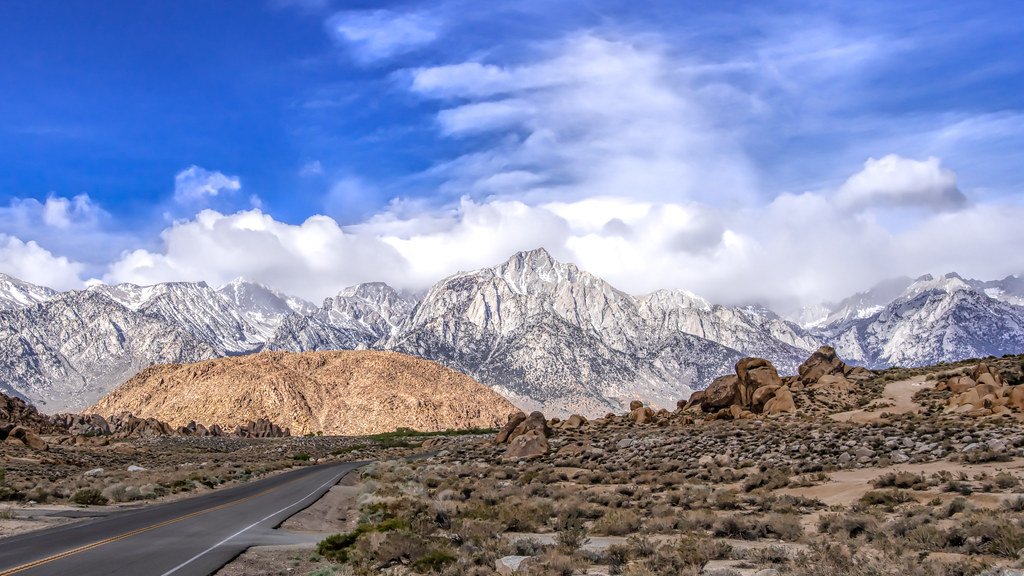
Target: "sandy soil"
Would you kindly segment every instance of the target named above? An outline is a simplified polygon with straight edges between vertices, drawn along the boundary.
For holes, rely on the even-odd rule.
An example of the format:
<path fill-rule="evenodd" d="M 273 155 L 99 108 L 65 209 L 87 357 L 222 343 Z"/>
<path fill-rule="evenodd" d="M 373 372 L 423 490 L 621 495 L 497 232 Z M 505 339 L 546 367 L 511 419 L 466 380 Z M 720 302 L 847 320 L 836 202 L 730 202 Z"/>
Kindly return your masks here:
<path fill-rule="evenodd" d="M 319 574 L 328 575 L 334 573 L 329 564 L 319 560 L 310 546 L 303 546 L 273 546 L 253 547 L 217 572 L 214 576 L 273 576 Z"/>
<path fill-rule="evenodd" d="M 856 410 L 834 414 L 830 416 L 833 420 L 848 422 L 866 423 L 883 421 L 882 414 L 886 413 L 890 414 L 919 413 L 922 407 L 914 401 L 912 397 L 917 392 L 932 384 L 925 381 L 925 375 L 920 375 L 907 380 L 898 381 L 887 384 L 880 398 L 873 401 L 864 408 Z"/>
<path fill-rule="evenodd" d="M 889 472 L 903 472 L 922 473 L 927 476 L 942 471 L 948 471 L 955 474 L 961 471 L 972 477 L 983 472 L 993 475 L 1003 471 L 1009 472 L 1020 478 L 1024 478 L 1024 457 L 1005 462 L 995 462 L 971 465 L 944 461 L 939 461 L 920 464 L 906 464 L 887 467 L 846 470 L 829 473 L 830 480 L 820 485 L 808 487 L 783 489 L 776 492 L 780 493 L 819 499 L 827 505 L 851 505 L 867 492 L 874 489 L 870 482 Z M 1016 494 L 978 494 L 971 495 L 968 499 L 977 506 L 997 507 L 1002 500 L 1016 496 Z M 924 500 L 930 500 L 938 496 L 953 499 L 957 494 L 942 493 L 937 491 L 911 492 L 918 495 Z"/>
<path fill-rule="evenodd" d="M 73 518 L 46 515 L 48 511 L 38 514 L 33 510 L 20 507 L 0 507 L 0 538 L 51 527 L 72 522 L 78 520 Z"/>

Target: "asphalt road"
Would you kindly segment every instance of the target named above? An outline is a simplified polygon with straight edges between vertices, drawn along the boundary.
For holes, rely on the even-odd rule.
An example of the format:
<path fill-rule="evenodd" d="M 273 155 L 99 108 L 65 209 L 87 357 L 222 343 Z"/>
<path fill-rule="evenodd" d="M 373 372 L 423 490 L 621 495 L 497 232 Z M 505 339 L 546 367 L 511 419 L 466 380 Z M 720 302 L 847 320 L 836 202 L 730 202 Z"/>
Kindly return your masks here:
<path fill-rule="evenodd" d="M 274 529 L 290 516 L 314 503 L 346 474 L 365 463 L 343 463 L 305 467 L 242 485 L 178 501 L 114 513 L 102 518 L 0 539 L 0 576 L 18 575 L 31 576 L 119 576 L 203 576 L 211 574 L 252 545 L 288 543 L 292 537 Z"/>

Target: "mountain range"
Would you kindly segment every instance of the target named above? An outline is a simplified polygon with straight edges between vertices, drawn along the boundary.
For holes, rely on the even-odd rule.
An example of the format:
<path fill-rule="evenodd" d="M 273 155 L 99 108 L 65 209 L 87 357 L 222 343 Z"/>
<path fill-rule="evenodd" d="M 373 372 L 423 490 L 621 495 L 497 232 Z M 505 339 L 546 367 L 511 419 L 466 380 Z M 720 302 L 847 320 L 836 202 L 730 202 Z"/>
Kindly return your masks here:
<path fill-rule="evenodd" d="M 999 281 L 966 280 L 955 274 L 894 279 L 837 303 L 809 307 L 793 318 L 784 318 L 761 306 L 719 306 L 685 290 L 662 290 L 639 296 L 620 291 L 602 279 L 539 250 L 518 253 L 497 266 L 449 276 L 422 294 L 405 293 L 380 282 L 347 287 L 318 306 L 241 278 L 215 290 L 203 282 L 176 282 L 147 286 L 98 284 L 81 291 L 57 292 L 0 274 L 0 391 L 27 399 L 48 412 L 83 409 L 148 365 L 182 363 L 267 350 L 293 352 L 345 349 L 389 349 L 426 358 L 473 376 L 524 409 L 543 409 L 554 415 L 571 413 L 597 414 L 619 410 L 634 398 L 667 407 L 724 373 L 742 356 L 760 356 L 789 373 L 820 344 L 831 344 L 846 360 L 872 368 L 896 364 L 908 366 L 1024 351 L 1024 280 L 1015 275 Z"/>

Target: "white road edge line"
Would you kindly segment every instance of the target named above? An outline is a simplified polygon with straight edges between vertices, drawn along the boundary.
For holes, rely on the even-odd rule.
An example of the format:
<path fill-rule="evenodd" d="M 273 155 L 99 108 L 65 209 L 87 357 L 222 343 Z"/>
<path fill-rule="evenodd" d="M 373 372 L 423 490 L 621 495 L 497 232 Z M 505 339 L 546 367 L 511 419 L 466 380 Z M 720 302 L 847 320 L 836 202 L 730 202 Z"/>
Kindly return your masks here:
<path fill-rule="evenodd" d="M 336 484 L 345 475 L 352 471 L 351 470 L 342 473 L 321 485 L 301 499 L 292 504 L 281 509 L 251 524 L 210 547 L 161 575 L 162 576 L 169 576 L 210 552 L 261 523 L 283 512 L 300 504 L 315 494 L 326 486 Z"/>

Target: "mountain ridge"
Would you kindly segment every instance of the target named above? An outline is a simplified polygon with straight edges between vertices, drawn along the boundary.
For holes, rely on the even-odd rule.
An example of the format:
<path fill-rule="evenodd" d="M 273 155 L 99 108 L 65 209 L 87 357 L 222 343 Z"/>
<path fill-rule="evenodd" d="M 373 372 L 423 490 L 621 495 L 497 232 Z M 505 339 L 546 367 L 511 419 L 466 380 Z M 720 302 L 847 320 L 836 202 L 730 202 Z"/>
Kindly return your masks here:
<path fill-rule="evenodd" d="M 743 356 L 766 357 L 782 371 L 793 371 L 807 354 L 823 344 L 831 345 L 852 361 L 876 368 L 892 363 L 914 365 L 1024 349 L 1024 309 L 1014 302 L 1024 298 L 1024 282 L 1017 275 L 994 281 L 967 280 L 956 274 L 893 279 L 829 306 L 825 317 L 804 327 L 761 306 L 733 307 L 718 305 L 683 289 L 664 289 L 641 295 L 631 295 L 571 263 L 560 262 L 543 248 L 516 253 L 495 266 L 452 274 L 421 294 L 404 293 L 382 282 L 344 287 L 319 306 L 240 278 L 215 289 L 202 282 L 177 282 L 152 285 L 95 285 L 84 290 L 59 293 L 2 275 L 0 281 L 0 386 L 4 391 L 37 403 L 45 410 L 82 408 L 151 363 L 191 361 L 270 350 L 295 352 L 343 349 L 385 349 L 417 355 L 465 372 L 528 409 L 543 408 L 556 415 L 581 410 L 591 414 L 617 410 L 636 397 L 664 407 L 705 386 Z"/>

